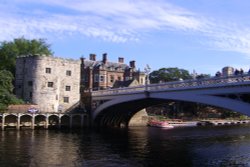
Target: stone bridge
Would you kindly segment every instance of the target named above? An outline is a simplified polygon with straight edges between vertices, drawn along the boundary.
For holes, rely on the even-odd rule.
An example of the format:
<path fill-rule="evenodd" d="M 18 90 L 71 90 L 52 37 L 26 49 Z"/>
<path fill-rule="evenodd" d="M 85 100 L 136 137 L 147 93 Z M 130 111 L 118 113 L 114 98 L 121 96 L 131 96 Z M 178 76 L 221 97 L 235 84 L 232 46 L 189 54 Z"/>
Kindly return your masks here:
<path fill-rule="evenodd" d="M 209 79 L 189 80 L 146 85 L 142 86 L 96 91 L 91 92 L 92 110 L 92 121 L 95 126 L 128 126 L 131 122 L 132 119 L 135 124 L 138 120 L 138 114 L 141 119 L 147 113 L 138 112 L 145 108 L 171 100 L 172 101 L 183 101 L 199 103 L 210 105 L 227 109 L 250 116 L 250 74 L 245 74 L 243 75 L 236 75 L 224 77 L 214 77 Z M 137 118 L 133 120 L 136 116 Z"/>
<path fill-rule="evenodd" d="M 45 129 L 52 128 L 81 128 L 89 126 L 89 119 L 87 114 L 83 114 L 59 113 L 25 113 L 15 112 L 17 113 L 12 112 L 9 112 L 5 113 L 1 113 L 0 116 L 0 120 L 1 130 L 4 130 L 8 128 L 14 128 L 18 130 L 22 129 L 23 128 L 28 128 L 32 129 L 41 128 Z"/>

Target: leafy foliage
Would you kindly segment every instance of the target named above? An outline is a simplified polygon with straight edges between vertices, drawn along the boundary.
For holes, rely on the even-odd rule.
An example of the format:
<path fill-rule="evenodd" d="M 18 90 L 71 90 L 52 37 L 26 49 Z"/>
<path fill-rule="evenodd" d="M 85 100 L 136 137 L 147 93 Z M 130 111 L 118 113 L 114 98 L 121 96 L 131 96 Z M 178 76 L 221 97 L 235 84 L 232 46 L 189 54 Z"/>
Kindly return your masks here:
<path fill-rule="evenodd" d="M 162 68 L 156 71 L 153 71 L 149 76 L 151 83 L 167 82 L 172 81 L 176 81 L 181 79 L 186 80 L 186 79 L 190 79 L 192 78 L 188 71 L 183 69 L 179 69 L 175 67 L 176 68 Z"/>
<path fill-rule="evenodd" d="M 204 79 L 212 77 L 208 74 L 200 74 L 196 76 L 196 79 Z"/>
<path fill-rule="evenodd" d="M 8 92 L 12 92 L 13 88 L 12 82 L 13 78 L 13 76 L 11 72 L 6 70 L 0 70 L 0 89 L 3 89 L 7 91 Z"/>
<path fill-rule="evenodd" d="M 8 70 L 12 72 L 13 75 L 15 72 L 15 64 L 17 56 L 24 55 L 26 55 L 33 54 L 31 55 L 38 54 L 52 55 L 52 51 L 50 49 L 50 45 L 46 43 L 47 42 L 43 39 L 41 39 L 35 40 L 37 39 L 30 40 L 24 39 L 23 37 L 21 38 L 14 39 L 14 41 L 12 42 L 7 42 L 5 41 L 0 43 L 0 70 Z"/>
<path fill-rule="evenodd" d="M 14 78 L 13 76 L 15 75 L 15 70 L 16 58 L 21 55 L 30 55 L 39 54 L 52 55 L 52 52 L 50 48 L 50 45 L 46 43 L 47 42 L 43 39 L 38 39 L 28 40 L 22 37 L 9 42 L 5 41 L 0 43 L 0 111 L 1 111 L 5 110 L 8 105 L 13 104 L 18 104 L 23 103 L 23 101 L 15 97 L 12 92 L 14 87 L 12 83 Z"/>
<path fill-rule="evenodd" d="M 9 104 L 18 104 L 23 103 L 23 101 L 17 98 L 12 94 L 13 88 L 12 82 L 13 80 L 13 76 L 11 72 L 6 70 L 0 70 L 0 111 L 5 110 Z"/>

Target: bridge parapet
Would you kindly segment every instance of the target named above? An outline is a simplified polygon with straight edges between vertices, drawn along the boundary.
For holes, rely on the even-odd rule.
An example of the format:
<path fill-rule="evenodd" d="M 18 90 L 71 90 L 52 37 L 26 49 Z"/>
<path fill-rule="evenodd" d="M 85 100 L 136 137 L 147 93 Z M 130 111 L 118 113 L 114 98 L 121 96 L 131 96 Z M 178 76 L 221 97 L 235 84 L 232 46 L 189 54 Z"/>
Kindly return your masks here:
<path fill-rule="evenodd" d="M 250 84 L 250 74 L 244 74 L 242 75 L 233 75 L 225 77 L 215 77 L 207 79 L 196 79 L 179 81 L 169 82 L 157 84 L 153 84 L 140 86 L 129 87 L 103 90 L 95 91 L 91 92 L 92 96 L 101 96 L 119 94 L 139 93 L 145 91 L 152 91 L 171 90 L 175 89 L 176 90 L 187 89 L 196 88 L 217 87 L 227 86 L 232 85 L 233 86 L 239 85 Z"/>

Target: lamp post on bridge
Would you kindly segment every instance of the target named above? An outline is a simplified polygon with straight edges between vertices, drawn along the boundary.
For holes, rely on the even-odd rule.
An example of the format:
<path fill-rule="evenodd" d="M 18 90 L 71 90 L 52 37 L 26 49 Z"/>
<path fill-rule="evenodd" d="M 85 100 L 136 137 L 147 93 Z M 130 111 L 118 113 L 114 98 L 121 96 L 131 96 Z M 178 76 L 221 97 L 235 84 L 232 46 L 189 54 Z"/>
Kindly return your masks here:
<path fill-rule="evenodd" d="M 145 88 L 146 91 L 148 91 L 148 84 L 150 84 L 149 75 L 149 74 L 151 70 L 151 69 L 148 64 L 147 64 L 145 68 L 144 67 L 144 71 L 146 75 Z"/>

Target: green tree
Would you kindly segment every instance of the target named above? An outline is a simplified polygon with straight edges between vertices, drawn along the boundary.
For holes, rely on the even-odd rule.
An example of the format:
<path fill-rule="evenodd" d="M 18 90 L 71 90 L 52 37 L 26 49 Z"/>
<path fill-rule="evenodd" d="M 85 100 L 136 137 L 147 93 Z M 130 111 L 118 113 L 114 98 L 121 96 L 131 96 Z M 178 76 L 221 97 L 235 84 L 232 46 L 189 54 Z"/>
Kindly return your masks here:
<path fill-rule="evenodd" d="M 200 74 L 196 76 L 196 79 L 207 79 L 212 77 L 208 74 Z"/>
<path fill-rule="evenodd" d="M 149 75 L 150 81 L 152 83 L 167 82 L 172 81 L 176 81 L 181 79 L 186 80 L 186 79 L 190 79 L 192 78 L 188 71 L 183 69 L 180 69 L 176 67 L 174 68 L 162 68 L 158 70 L 154 71 Z"/>
<path fill-rule="evenodd" d="M 12 82 L 13 80 L 13 76 L 11 72 L 6 70 L 0 70 L 0 111 L 2 111 L 6 109 L 9 104 L 18 104 L 23 103 L 23 101 L 17 98 L 12 94 L 13 88 Z"/>
<path fill-rule="evenodd" d="M 6 41 L 0 43 L 0 70 L 8 70 L 12 72 L 13 75 L 15 72 L 15 66 L 16 58 L 21 55 L 27 55 L 32 54 L 30 55 L 39 54 L 52 55 L 53 53 L 50 48 L 50 44 L 47 44 L 45 40 L 43 39 L 35 39 L 29 40 L 22 37 L 23 38 L 18 38 L 13 41 L 8 42 Z"/>

